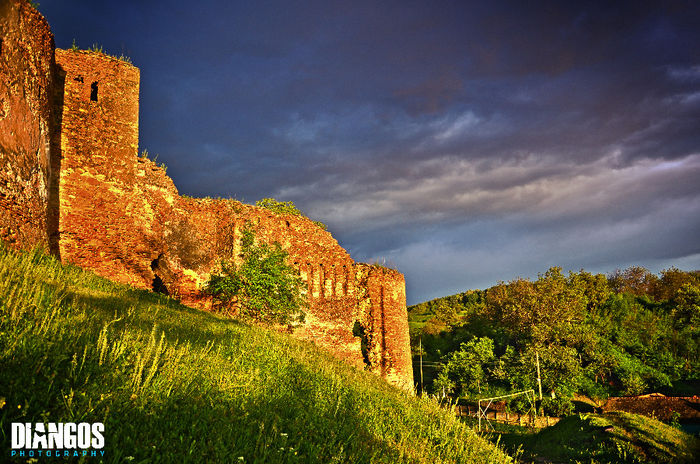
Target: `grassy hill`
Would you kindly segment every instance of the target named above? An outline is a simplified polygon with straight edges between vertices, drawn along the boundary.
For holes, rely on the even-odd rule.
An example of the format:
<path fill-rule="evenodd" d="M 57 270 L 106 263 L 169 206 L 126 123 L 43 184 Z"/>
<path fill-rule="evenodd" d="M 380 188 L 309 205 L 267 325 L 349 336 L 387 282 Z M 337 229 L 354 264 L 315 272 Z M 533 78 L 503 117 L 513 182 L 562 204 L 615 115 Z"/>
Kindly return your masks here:
<path fill-rule="evenodd" d="M 105 462 L 144 462 L 387 463 L 505 463 L 513 460 L 430 401 L 411 397 L 374 376 L 347 366 L 308 344 L 281 334 L 185 307 L 163 296 L 115 284 L 72 266 L 65 266 L 38 252 L 15 254 L 0 248 L 0 461 L 10 457 L 10 422 L 103 422 L 105 426 Z"/>
<path fill-rule="evenodd" d="M 640 415 L 618 412 L 603 414 L 574 415 L 567 417 L 554 426 L 544 429 L 536 434 L 518 434 L 514 433 L 494 434 L 496 440 L 512 449 L 521 449 L 525 450 L 522 460 L 528 462 L 605 464 L 647 463 L 652 464 L 692 463 L 696 462 L 698 450 L 698 439 L 660 421 Z"/>

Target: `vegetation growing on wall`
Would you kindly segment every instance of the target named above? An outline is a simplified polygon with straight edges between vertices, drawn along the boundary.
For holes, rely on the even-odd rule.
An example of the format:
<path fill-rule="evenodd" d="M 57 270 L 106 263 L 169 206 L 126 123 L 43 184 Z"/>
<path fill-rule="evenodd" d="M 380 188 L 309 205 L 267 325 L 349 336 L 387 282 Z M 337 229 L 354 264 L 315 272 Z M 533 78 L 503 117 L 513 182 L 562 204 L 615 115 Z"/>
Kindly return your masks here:
<path fill-rule="evenodd" d="M 233 260 L 221 262 L 221 272 L 212 274 L 205 291 L 214 297 L 218 307 L 230 315 L 263 322 L 293 325 L 304 321 L 304 309 L 307 303 L 302 293 L 303 283 L 296 269 L 284 262 L 288 254 L 277 243 L 269 244 L 262 242 L 256 243 L 253 228 L 249 224 L 242 230 L 241 247 L 241 264 L 237 265 Z"/>
<path fill-rule="evenodd" d="M 305 216 L 296 206 L 292 201 L 278 201 L 273 198 L 264 198 L 257 201 L 255 205 L 269 210 L 277 214 L 287 214 L 295 216 Z M 323 223 L 319 221 L 311 221 L 324 230 L 327 230 L 327 226 Z"/>
<path fill-rule="evenodd" d="M 86 51 L 98 53 L 115 58 L 119 60 L 127 63 L 132 65 L 132 61 L 130 57 L 125 55 L 122 52 L 119 56 L 115 55 L 107 54 L 103 48 L 101 44 L 93 43 L 91 47 L 87 48 Z M 72 44 L 69 49 L 70 51 L 77 52 L 81 50 L 76 43 L 74 38 Z"/>
<path fill-rule="evenodd" d="M 152 162 L 157 166 L 161 168 L 166 174 L 167 172 L 167 165 L 164 163 L 158 163 L 158 158 L 159 154 L 151 155 L 148 151 L 147 149 L 143 149 L 141 153 L 138 155 L 140 159 L 141 158 L 148 160 Z"/>
<path fill-rule="evenodd" d="M 412 345 L 416 347 L 421 336 L 425 363 L 437 363 L 440 367 L 430 375 L 432 384 L 428 391 L 446 391 L 462 397 L 486 397 L 523 389 L 538 389 L 536 363 L 539 358 L 545 407 L 551 415 L 571 412 L 573 396 L 578 393 L 600 398 L 610 395 L 635 395 L 657 391 L 674 392 L 685 383 L 700 380 L 700 273 L 669 269 L 656 276 L 643 268 L 631 268 L 608 276 L 581 271 L 564 275 L 560 268 L 552 268 L 535 280 L 518 279 L 480 291 L 472 291 L 409 307 L 412 330 Z"/>

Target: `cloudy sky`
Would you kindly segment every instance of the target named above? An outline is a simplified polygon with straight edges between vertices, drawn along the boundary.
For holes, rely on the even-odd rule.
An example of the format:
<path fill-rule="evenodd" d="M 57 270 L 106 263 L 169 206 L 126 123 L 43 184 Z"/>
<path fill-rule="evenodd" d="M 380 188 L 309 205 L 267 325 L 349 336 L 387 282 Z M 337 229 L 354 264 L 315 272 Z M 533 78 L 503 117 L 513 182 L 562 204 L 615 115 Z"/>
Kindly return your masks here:
<path fill-rule="evenodd" d="M 700 4 L 696 1 L 415 1 L 158 1 L 41 0 L 39 9 L 52 25 L 58 47 L 102 45 L 108 54 L 127 54 L 141 71 L 140 145 L 166 164 L 181 193 L 196 196 L 229 196 L 251 203 L 265 196 L 294 201 L 311 218 L 323 221 L 356 260 L 386 262 L 406 274 L 409 304 L 519 277 L 535 277 L 555 264 L 566 269 L 608 272 L 635 264 L 657 271 L 670 267 L 700 269 Z"/>

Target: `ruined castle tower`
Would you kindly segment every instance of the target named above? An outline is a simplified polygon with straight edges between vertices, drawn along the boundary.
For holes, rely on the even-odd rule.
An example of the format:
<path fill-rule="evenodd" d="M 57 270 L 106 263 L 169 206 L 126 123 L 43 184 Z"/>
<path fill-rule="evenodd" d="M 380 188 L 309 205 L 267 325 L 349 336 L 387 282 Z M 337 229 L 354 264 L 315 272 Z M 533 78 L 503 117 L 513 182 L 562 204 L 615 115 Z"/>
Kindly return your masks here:
<path fill-rule="evenodd" d="M 124 275 L 133 271 L 124 248 L 123 232 L 136 226 L 130 216 L 131 208 L 143 206 L 133 204 L 130 186 L 123 181 L 135 175 L 135 163 L 138 146 L 139 69 L 123 61 L 95 52 L 69 51 L 57 49 L 56 53 L 57 99 L 61 104 L 58 119 L 58 136 L 53 148 L 60 162 L 58 235 L 60 256 L 64 260 L 105 275 Z M 126 283 L 133 282 L 119 278 Z"/>
<path fill-rule="evenodd" d="M 60 104 L 59 132 L 53 147 L 60 161 L 58 247 L 62 260 L 90 269 L 123 283 L 140 286 L 142 280 L 150 277 L 151 248 L 148 237 L 154 235 L 151 229 L 155 218 L 149 214 L 148 205 L 138 188 L 137 178 L 139 70 L 128 63 L 96 52 L 67 51 L 58 49 L 56 53 L 57 76 L 56 99 Z"/>

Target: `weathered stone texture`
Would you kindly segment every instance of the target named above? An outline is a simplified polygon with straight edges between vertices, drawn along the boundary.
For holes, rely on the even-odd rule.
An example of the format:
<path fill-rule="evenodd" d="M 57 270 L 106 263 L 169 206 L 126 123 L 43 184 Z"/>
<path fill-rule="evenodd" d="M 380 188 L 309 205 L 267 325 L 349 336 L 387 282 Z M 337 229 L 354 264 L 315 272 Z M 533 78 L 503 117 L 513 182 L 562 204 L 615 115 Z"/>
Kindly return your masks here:
<path fill-rule="evenodd" d="M 363 366 L 359 339 L 351 333 L 356 314 L 357 300 L 355 295 L 354 262 L 332 236 L 305 217 L 275 214 L 266 209 L 244 204 L 233 200 L 216 200 L 181 198 L 178 209 L 179 219 L 175 220 L 168 233 L 168 251 L 163 255 L 170 268 L 160 277 L 171 292 L 184 302 L 201 307 L 209 307 L 211 302 L 200 290 L 222 259 L 240 260 L 240 241 L 243 228 L 248 224 L 254 227 L 257 239 L 270 243 L 278 242 L 289 255 L 288 262 L 300 271 L 300 275 L 306 283 L 306 293 L 309 304 L 305 324 L 295 330 L 295 335 L 331 349 L 337 355 L 359 366 Z M 183 237 L 188 237 L 187 243 L 183 243 Z"/>
<path fill-rule="evenodd" d="M 394 270 L 375 265 L 357 264 L 357 278 L 360 283 L 359 314 L 358 320 L 363 326 L 368 337 L 367 355 L 370 361 L 371 370 L 379 374 L 390 382 L 408 390 L 413 389 L 412 363 L 404 278 L 402 274 Z"/>
<path fill-rule="evenodd" d="M 58 226 L 60 254 L 63 260 L 90 269 L 124 283 L 141 286 L 144 270 L 150 267 L 152 228 L 155 224 L 154 212 L 150 211 L 138 188 L 137 177 L 141 171 L 137 167 L 138 131 L 138 102 L 139 70 L 127 63 L 98 53 L 60 50 L 56 51 L 56 63 L 62 85 L 63 101 L 60 128 L 60 154 L 59 213 Z"/>
<path fill-rule="evenodd" d="M 42 16 L 24 0 L 0 0 L 0 240 L 14 248 L 27 248 L 35 246 L 48 246 L 46 212 L 48 199 L 50 159 L 51 94 L 52 90 L 54 58 L 54 41 L 48 24 Z"/>
<path fill-rule="evenodd" d="M 209 310 L 213 302 L 202 290 L 212 272 L 218 270 L 221 260 L 240 261 L 240 240 L 246 224 L 254 227 L 257 240 L 279 243 L 304 281 L 308 306 L 305 324 L 294 329 L 294 335 L 320 345 L 347 362 L 369 370 L 408 390 L 413 388 L 404 282 L 402 274 L 380 267 L 355 263 L 330 234 L 305 217 L 275 214 L 269 210 L 231 200 L 196 199 L 180 196 L 164 169 L 147 159 L 138 157 L 139 70 L 126 62 L 95 52 L 56 50 L 53 66 L 53 43 L 45 21 L 21 0 L 2 0 L 3 23 L 14 24 L 11 35 L 18 51 L 6 56 L 7 39 L 3 38 L 3 70 L 12 68 L 22 75 L 3 84 L 1 96 L 18 115 L 1 138 L 5 168 L 0 181 L 0 207 L 4 214 L 0 225 L 22 233 L 13 241 L 21 246 L 48 240 L 50 247 L 61 259 L 122 283 L 168 293 L 187 304 Z"/>

